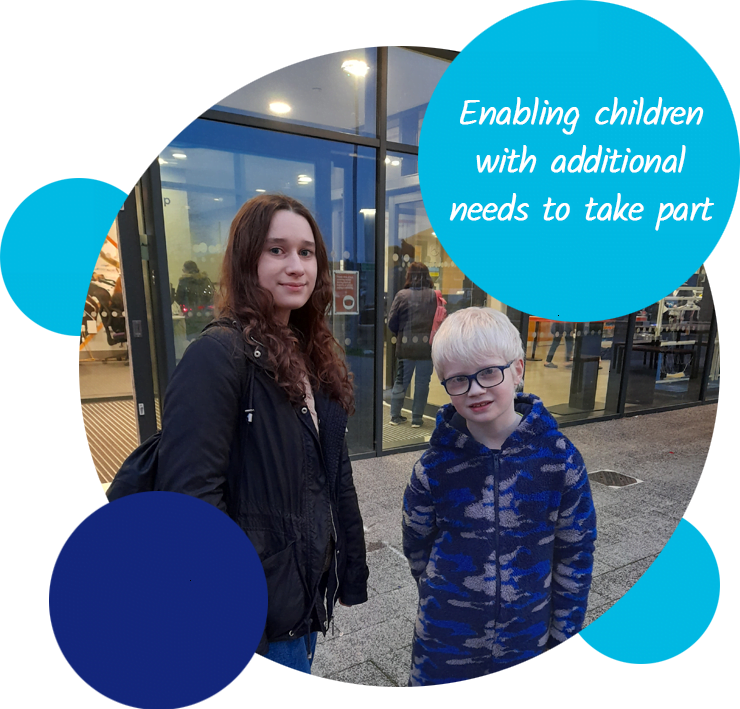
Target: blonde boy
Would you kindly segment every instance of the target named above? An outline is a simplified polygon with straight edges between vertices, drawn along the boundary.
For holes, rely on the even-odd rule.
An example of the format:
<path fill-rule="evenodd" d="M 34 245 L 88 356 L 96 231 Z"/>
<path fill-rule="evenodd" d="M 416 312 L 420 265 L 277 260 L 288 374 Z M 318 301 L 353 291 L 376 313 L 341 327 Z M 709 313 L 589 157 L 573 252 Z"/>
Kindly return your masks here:
<path fill-rule="evenodd" d="M 468 308 L 448 316 L 435 336 L 432 351 L 433 366 L 452 402 L 440 409 L 429 447 L 414 468 L 404 496 L 403 523 L 404 550 L 419 587 L 419 608 L 415 628 L 409 686 L 439 684 L 481 676 L 504 669 L 530 658 L 576 634 L 582 627 L 591 580 L 596 523 L 589 483 L 582 457 L 535 395 L 515 393 L 524 371 L 524 357 L 519 333 L 504 314 L 487 308 Z"/>

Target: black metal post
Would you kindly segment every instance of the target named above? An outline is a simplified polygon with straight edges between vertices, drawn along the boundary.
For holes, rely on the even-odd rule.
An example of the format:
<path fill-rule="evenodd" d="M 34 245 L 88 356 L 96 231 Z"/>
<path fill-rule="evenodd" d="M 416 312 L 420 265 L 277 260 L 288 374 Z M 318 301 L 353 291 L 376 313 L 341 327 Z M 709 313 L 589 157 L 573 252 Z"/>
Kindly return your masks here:
<path fill-rule="evenodd" d="M 375 287 L 376 309 L 375 354 L 375 394 L 374 398 L 375 414 L 375 450 L 377 457 L 383 454 L 383 362 L 385 327 L 384 319 L 385 315 L 384 301 L 385 297 L 384 279 L 385 267 L 385 228 L 386 172 L 385 160 L 387 149 L 387 67 L 388 51 L 387 47 L 377 47 L 377 79 L 376 128 L 379 139 L 376 174 L 375 233 Z"/>

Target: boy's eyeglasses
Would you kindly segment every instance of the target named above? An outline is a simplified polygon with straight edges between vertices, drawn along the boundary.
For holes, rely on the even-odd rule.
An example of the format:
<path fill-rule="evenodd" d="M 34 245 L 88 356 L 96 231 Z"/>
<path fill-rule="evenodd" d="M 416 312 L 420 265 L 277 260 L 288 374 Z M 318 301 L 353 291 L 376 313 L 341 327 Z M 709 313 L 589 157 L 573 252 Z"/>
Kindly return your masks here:
<path fill-rule="evenodd" d="M 471 375 L 456 375 L 440 382 L 450 396 L 457 396 L 465 394 L 469 391 L 472 381 L 475 380 L 481 388 L 491 388 L 499 385 L 503 382 L 505 374 L 505 370 L 509 368 L 514 360 L 505 365 L 497 366 L 489 366 Z"/>

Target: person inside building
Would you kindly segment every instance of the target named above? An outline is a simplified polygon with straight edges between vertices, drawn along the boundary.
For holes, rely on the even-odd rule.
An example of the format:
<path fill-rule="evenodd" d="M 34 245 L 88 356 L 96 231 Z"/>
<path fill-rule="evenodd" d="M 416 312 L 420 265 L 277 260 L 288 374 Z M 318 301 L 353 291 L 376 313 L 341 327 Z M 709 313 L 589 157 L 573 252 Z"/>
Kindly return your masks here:
<path fill-rule="evenodd" d="M 182 272 L 175 295 L 175 300 L 181 307 L 185 319 L 186 335 L 188 340 L 192 340 L 201 332 L 205 325 L 212 321 L 214 316 L 214 298 L 215 290 L 212 282 L 205 272 L 201 272 L 196 262 L 188 259 L 183 265 Z"/>
<path fill-rule="evenodd" d="M 564 337 L 566 346 L 566 368 L 572 367 L 573 353 L 573 342 L 574 344 L 573 332 L 575 328 L 575 324 L 570 322 L 552 322 L 550 332 L 554 336 L 544 364 L 545 368 L 556 368 L 559 366 L 552 361 L 562 338 Z"/>
<path fill-rule="evenodd" d="M 396 295 L 391 306 L 388 319 L 388 328 L 397 337 L 396 348 L 397 365 L 395 380 L 391 394 L 390 421 L 392 426 L 406 423 L 407 418 L 401 415 L 406 392 L 415 373 L 414 395 L 412 409 L 412 427 L 422 427 L 432 373 L 431 348 L 431 334 L 438 302 L 433 282 L 426 265 L 419 262 L 411 262 L 408 267 L 404 287 Z"/>
<path fill-rule="evenodd" d="M 234 218 L 222 264 L 217 318 L 191 343 L 174 372 L 164 400 L 156 488 L 198 496 L 229 514 L 249 537 L 262 562 L 267 583 L 268 605 L 266 626 L 257 652 L 283 665 L 309 673 L 319 631 L 325 634 L 337 603 L 348 606 L 366 602 L 368 572 L 363 528 L 345 436 L 348 416 L 353 412 L 353 392 L 347 368 L 325 317 L 333 292 L 326 249 L 315 218 L 304 205 L 288 196 L 263 194 L 245 203 Z"/>

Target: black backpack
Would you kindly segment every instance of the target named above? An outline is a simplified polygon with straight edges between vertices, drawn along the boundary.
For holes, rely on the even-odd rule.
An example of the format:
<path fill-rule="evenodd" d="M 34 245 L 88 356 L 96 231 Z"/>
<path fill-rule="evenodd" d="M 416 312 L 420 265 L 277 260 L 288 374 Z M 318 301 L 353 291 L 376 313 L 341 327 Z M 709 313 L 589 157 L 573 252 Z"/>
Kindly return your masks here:
<path fill-rule="evenodd" d="M 162 431 L 158 431 L 135 449 L 124 462 L 105 493 L 109 502 L 131 494 L 139 492 L 154 491 L 157 468 L 158 447 Z"/>
<path fill-rule="evenodd" d="M 131 494 L 142 492 L 154 491 L 155 487 L 158 464 L 158 450 L 162 431 L 158 431 L 137 447 L 124 462 L 105 493 L 109 502 Z M 253 397 L 254 367 L 248 360 L 247 365 L 247 380 L 241 409 L 246 415 L 247 424 L 252 422 L 253 409 L 252 405 Z M 223 325 L 225 321 L 218 321 L 210 325 Z"/>
<path fill-rule="evenodd" d="M 198 306 L 212 306 L 214 302 L 214 298 L 215 290 L 212 282 L 206 276 L 205 282 L 195 290 L 195 304 Z"/>

